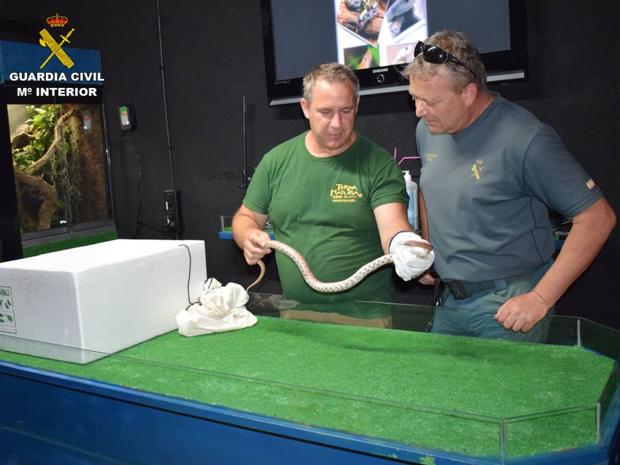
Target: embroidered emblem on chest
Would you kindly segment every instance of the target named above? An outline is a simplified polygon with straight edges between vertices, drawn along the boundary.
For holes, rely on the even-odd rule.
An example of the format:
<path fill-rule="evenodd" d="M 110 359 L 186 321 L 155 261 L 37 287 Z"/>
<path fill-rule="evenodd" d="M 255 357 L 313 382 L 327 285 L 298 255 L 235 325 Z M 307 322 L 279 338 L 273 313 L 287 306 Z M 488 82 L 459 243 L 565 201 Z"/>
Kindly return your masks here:
<path fill-rule="evenodd" d="M 330 195 L 332 202 L 336 203 L 345 202 L 355 202 L 363 197 L 363 194 L 359 192 L 357 186 L 348 185 L 344 184 L 336 184 L 335 188 L 330 189 Z"/>
<path fill-rule="evenodd" d="M 480 160 L 476 160 L 476 162 L 472 164 L 471 169 L 471 177 L 473 177 L 477 181 L 481 179 L 481 176 L 484 169 L 484 160 L 478 159 Z"/>

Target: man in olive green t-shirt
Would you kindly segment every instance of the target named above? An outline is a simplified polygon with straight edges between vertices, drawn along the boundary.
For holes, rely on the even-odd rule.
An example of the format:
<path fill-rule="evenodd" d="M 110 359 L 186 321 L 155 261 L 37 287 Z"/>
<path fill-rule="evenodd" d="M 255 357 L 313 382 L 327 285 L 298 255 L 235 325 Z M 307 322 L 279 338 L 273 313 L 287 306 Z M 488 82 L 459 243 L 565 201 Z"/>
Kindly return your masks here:
<path fill-rule="evenodd" d="M 316 66 L 304 79 L 304 96 L 301 101 L 301 107 L 310 125 L 310 130 L 281 144 L 265 155 L 255 172 L 242 205 L 233 218 L 233 233 L 235 241 L 243 249 L 247 264 L 254 264 L 271 250 L 261 246 L 270 238 L 263 230 L 268 217 L 272 223 L 276 239 L 291 246 L 303 255 L 317 278 L 326 282 L 346 279 L 364 264 L 386 253 L 392 253 L 397 273 L 405 280 L 410 280 L 426 270 L 432 263 L 434 255 L 404 242 L 422 239 L 413 233 L 406 216 L 407 195 L 402 174 L 396 164 L 385 150 L 354 132 L 354 125 L 359 101 L 358 92 L 359 86 L 355 74 L 345 66 L 333 63 Z M 319 293 L 308 286 L 291 259 L 278 251 L 276 259 L 284 296 L 305 303 L 324 303 L 360 300 L 391 301 L 391 269 L 387 268 L 376 271 L 350 290 L 334 294 Z"/>

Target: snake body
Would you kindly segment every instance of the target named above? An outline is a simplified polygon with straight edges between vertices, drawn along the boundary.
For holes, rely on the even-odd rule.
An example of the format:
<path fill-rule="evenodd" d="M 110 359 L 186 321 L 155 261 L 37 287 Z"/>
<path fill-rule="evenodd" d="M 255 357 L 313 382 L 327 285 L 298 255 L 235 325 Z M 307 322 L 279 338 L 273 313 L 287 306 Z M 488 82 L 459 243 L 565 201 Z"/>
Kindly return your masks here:
<path fill-rule="evenodd" d="M 317 279 L 304 258 L 297 250 L 282 242 L 274 240 L 270 240 L 265 242 L 262 246 L 280 251 L 289 257 L 296 265 L 299 269 L 305 282 L 313 289 L 319 292 L 326 293 L 333 293 L 345 291 L 353 287 L 363 280 L 365 277 L 377 269 L 393 262 L 393 256 L 390 254 L 384 255 L 364 265 L 349 277 L 341 281 L 329 282 L 324 282 Z M 427 242 L 415 241 L 406 241 L 407 245 L 420 247 L 428 251 L 433 249 Z M 263 278 L 265 271 L 265 266 L 261 259 L 258 263 L 261 270 L 258 279 L 248 286 L 247 290 L 259 283 Z"/>

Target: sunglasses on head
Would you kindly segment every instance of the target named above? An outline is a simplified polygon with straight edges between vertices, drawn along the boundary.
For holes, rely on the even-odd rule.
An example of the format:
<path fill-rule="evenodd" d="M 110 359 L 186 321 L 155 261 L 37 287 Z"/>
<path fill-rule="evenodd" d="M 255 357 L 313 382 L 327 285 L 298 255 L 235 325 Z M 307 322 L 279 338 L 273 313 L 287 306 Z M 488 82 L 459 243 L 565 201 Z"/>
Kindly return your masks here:
<path fill-rule="evenodd" d="M 476 73 L 472 69 L 450 53 L 439 47 L 430 44 L 426 44 L 421 41 L 418 41 L 414 50 L 414 58 L 421 54 L 426 62 L 434 64 L 442 64 L 450 62 L 463 67 L 469 71 L 476 79 L 477 77 Z"/>

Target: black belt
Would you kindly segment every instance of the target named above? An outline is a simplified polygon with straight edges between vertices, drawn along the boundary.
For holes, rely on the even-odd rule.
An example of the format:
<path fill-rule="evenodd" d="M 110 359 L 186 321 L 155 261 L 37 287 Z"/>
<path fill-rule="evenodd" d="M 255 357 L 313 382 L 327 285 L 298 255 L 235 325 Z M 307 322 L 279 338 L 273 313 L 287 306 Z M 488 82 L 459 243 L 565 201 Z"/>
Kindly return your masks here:
<path fill-rule="evenodd" d="M 464 299 L 479 292 L 499 288 L 495 280 L 493 281 L 476 282 L 454 281 L 450 281 L 445 283 L 448 289 L 455 299 L 458 300 Z"/>
<path fill-rule="evenodd" d="M 534 269 L 518 275 L 502 279 L 493 280 L 478 282 L 459 281 L 455 280 L 451 281 L 446 281 L 445 284 L 452 295 L 456 300 L 461 300 L 469 297 L 477 293 L 493 289 L 494 290 L 498 290 L 505 289 L 510 283 L 521 279 L 528 278 L 538 270 L 538 268 Z"/>

